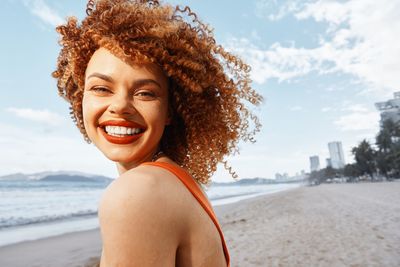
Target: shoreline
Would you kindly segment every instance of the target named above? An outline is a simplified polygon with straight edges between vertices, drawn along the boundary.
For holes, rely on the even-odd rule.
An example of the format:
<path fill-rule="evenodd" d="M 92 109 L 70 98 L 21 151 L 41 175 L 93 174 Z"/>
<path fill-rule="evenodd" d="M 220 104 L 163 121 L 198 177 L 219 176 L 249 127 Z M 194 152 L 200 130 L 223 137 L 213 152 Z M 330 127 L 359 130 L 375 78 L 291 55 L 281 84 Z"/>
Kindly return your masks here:
<path fill-rule="evenodd" d="M 397 248 L 400 243 L 400 182 L 384 182 L 380 183 L 338 184 L 325 184 L 314 187 L 301 187 L 242 200 L 238 202 L 215 206 L 214 209 L 223 231 L 231 257 L 231 266 L 391 266 L 400 266 L 400 252 Z M 41 266 L 79 266 L 90 267 L 97 260 L 101 252 L 101 242 L 99 229 L 94 229 L 60 235 L 32 241 L 28 241 L 0 247 L 0 266 L 14 267 Z"/>
<path fill-rule="evenodd" d="M 91 216 L 87 216 L 80 218 L 68 218 L 64 220 L 56 221 L 52 221 L 35 224 L 30 224 L 2 229 L 0 229 L 0 248 L 29 241 L 36 241 L 47 238 L 61 236 L 66 234 L 91 230 L 98 229 L 99 225 L 97 215 L 93 215 Z M 236 203 L 245 199 L 251 199 L 261 195 L 274 194 L 274 193 L 289 190 L 302 185 L 298 184 L 290 187 L 276 188 L 269 188 L 269 191 L 243 192 L 236 192 L 229 195 L 225 195 L 210 199 L 212 206 L 215 207 L 232 203 Z"/>

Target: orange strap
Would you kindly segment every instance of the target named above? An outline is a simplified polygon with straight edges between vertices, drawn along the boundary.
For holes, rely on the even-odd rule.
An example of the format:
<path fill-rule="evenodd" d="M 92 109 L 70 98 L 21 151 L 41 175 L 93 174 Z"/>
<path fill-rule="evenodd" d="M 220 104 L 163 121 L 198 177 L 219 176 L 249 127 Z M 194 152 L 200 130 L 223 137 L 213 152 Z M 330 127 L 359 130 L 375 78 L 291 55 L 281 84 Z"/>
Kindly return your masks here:
<path fill-rule="evenodd" d="M 146 162 L 141 165 L 150 165 L 160 167 L 165 169 L 169 171 L 175 175 L 189 190 L 208 214 L 215 225 L 220 235 L 227 264 L 228 267 L 230 266 L 230 259 L 227 247 L 224 238 L 223 233 L 219 224 L 216 216 L 211 205 L 204 194 L 200 189 L 193 178 L 182 168 L 176 166 L 169 163 L 163 162 Z"/>

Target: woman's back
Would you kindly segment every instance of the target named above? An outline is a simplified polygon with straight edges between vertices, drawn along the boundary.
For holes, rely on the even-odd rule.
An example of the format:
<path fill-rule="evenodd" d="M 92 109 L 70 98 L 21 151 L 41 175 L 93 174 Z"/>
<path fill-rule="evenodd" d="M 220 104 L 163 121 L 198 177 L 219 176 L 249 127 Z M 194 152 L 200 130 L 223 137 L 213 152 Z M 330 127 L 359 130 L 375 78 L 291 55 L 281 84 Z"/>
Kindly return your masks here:
<path fill-rule="evenodd" d="M 152 166 L 141 166 L 124 174 L 119 178 L 107 189 L 100 204 L 99 215 L 104 246 L 102 255 L 101 266 L 217 266 L 227 266 L 223 246 L 223 242 L 216 226 L 206 211 L 178 178 L 168 170 Z"/>

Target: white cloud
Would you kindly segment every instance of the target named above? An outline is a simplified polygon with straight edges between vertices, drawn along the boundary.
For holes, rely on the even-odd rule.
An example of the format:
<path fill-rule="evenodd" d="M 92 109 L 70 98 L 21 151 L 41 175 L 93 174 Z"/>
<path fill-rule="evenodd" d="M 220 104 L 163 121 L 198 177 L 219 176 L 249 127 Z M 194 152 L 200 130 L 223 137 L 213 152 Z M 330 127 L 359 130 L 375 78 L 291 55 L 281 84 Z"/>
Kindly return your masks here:
<path fill-rule="evenodd" d="M 239 39 L 233 38 L 226 43 L 227 50 L 240 54 L 252 68 L 251 77 L 254 81 L 260 84 L 264 83 L 269 79 L 276 78 L 281 82 L 290 80 L 296 77 L 302 76 L 307 74 L 313 70 L 322 69 L 322 65 L 317 67 L 315 63 L 316 59 L 310 56 L 310 52 L 304 49 L 300 50 L 294 47 L 283 47 L 278 43 L 272 44 L 268 50 L 264 50 L 251 43 L 248 39 L 244 38 Z"/>
<path fill-rule="evenodd" d="M 379 129 L 379 112 L 373 111 L 353 111 L 352 113 L 344 115 L 335 120 L 334 123 L 341 131 L 361 131 L 365 130 L 370 131 L 376 133 Z"/>
<path fill-rule="evenodd" d="M 332 110 L 332 108 L 330 107 L 324 107 L 320 110 L 323 112 L 328 112 Z"/>
<path fill-rule="evenodd" d="M 78 132 L 72 136 L 67 136 L 63 133 L 38 131 L 25 125 L 14 126 L 0 122 L 0 145 L 1 149 L 0 158 L 0 167 L 1 165 L 0 175 L 4 175 L 18 172 L 29 173 L 44 171 L 49 171 L 70 170 L 96 174 L 100 174 L 115 178 L 117 174 L 116 168 L 114 163 L 106 159 L 93 145 L 89 145 L 85 143 Z"/>
<path fill-rule="evenodd" d="M 62 116 L 58 114 L 45 109 L 43 110 L 36 110 L 28 108 L 20 108 L 8 107 L 10 108 L 6 108 L 6 111 L 13 114 L 18 117 L 26 119 L 37 122 L 45 123 L 51 125 L 58 125 L 65 120 Z"/>
<path fill-rule="evenodd" d="M 30 9 L 31 13 L 39 18 L 44 22 L 54 27 L 59 25 L 65 23 L 65 21 L 57 12 L 57 11 L 48 6 L 43 0 L 24 0 L 24 4 Z"/>
<path fill-rule="evenodd" d="M 345 107 L 341 109 L 344 111 L 349 111 L 355 113 L 357 113 L 368 112 L 368 108 L 361 104 L 349 104 Z M 379 114 L 377 111 L 376 113 L 379 115 Z"/>
<path fill-rule="evenodd" d="M 270 20 L 278 20 L 290 14 L 299 20 L 311 19 L 318 23 L 322 23 L 328 25 L 320 39 L 320 43 L 317 47 L 311 48 L 296 47 L 294 43 L 288 46 L 277 42 L 266 49 L 259 48 L 246 39 L 233 39 L 227 42 L 230 49 L 242 55 L 253 68 L 252 75 L 253 80 L 258 83 L 265 83 L 268 79 L 275 78 L 281 81 L 291 81 L 295 78 L 314 72 L 319 74 L 340 73 L 348 74 L 360 83 L 364 84 L 368 91 L 378 94 L 389 95 L 400 87 L 400 61 L 400 47 L 397 42 L 400 35 L 400 19 L 398 15 L 400 8 L 400 1 L 388 0 L 377 1 L 373 0 L 358 1 L 354 0 L 340 2 L 336 1 L 289 1 L 283 2 L 258 1 L 258 9 L 264 8 L 264 17 Z M 261 10 L 255 13 L 260 14 Z"/>
<path fill-rule="evenodd" d="M 261 0 L 256 2 L 256 15 L 259 17 L 264 17 L 271 21 L 276 21 L 281 19 L 289 13 L 290 13 L 298 9 L 298 1 L 288 1 L 284 2 L 280 0 L 279 1 L 275 0 L 274 1 L 268 0 Z"/>

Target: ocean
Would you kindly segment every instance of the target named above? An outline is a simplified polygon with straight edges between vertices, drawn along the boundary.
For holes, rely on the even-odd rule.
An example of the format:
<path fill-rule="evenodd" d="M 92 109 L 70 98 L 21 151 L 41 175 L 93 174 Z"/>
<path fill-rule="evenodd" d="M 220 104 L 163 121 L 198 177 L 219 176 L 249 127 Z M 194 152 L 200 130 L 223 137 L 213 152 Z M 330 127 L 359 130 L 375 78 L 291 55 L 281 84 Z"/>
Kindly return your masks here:
<path fill-rule="evenodd" d="M 24 181 L 0 181 L 0 246 L 16 243 L 29 240 L 33 240 L 73 232 L 94 229 L 99 226 L 97 216 L 97 206 L 103 191 L 109 183 L 102 182 Z M 237 202 L 240 200 L 290 189 L 301 185 L 297 184 L 261 184 L 259 185 L 214 185 L 206 191 L 207 195 L 214 206 Z"/>

